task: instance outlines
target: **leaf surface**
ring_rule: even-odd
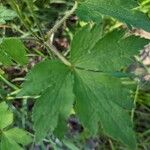
[[[98,123],[101,123],[103,130],[110,136],[124,143],[130,147],[130,148],[135,149],[136,147],[136,142],[134,133],[132,129],[132,124],[130,120],[130,118],[127,112],[122,107],[126,102],[128,98],[125,89],[123,89],[121,83],[119,86],[119,80],[110,76],[107,76],[103,74],[88,71],[80,70],[76,70],[75,83],[74,88],[75,96],[77,100],[76,105],[76,111],[79,116],[80,119],[84,126],[87,127],[92,134],[96,134],[97,132],[98,127]]]
[[[0,128],[1,130],[5,128],[11,124],[12,124],[13,120],[13,116],[12,112],[8,109],[8,107],[5,102],[1,102],[3,103],[0,103]]]
[[[11,148],[11,150],[24,150],[20,147],[22,146],[20,146],[12,139],[8,138],[4,135],[3,134],[1,138],[0,149],[3,150],[10,150],[10,146]]]
[[[131,150],[136,149],[136,139],[132,128],[132,124],[128,113],[130,112],[133,107],[133,103],[130,97],[130,90],[122,84],[120,78],[126,75],[119,71],[128,65],[132,62],[132,56],[136,55],[148,42],[147,40],[132,36],[125,37],[123,31],[116,30],[102,37],[101,31],[101,27],[97,26],[92,27],[86,26],[76,34],[71,45],[71,56],[70,60],[73,65],[72,67],[66,66],[60,62],[55,60],[46,60],[36,65],[27,76],[19,96],[24,96],[22,95],[30,96],[39,95],[39,97],[36,101],[33,111],[33,115],[34,127],[36,135],[36,140],[39,141],[45,137],[49,133],[53,133],[62,138],[65,131],[65,122],[72,108],[74,108],[73,103],[74,97],[75,95],[75,111],[83,124],[93,135],[98,132],[99,124],[100,123],[105,133],[113,138],[125,143]],[[63,119],[63,127],[57,122]]]
[[[27,77],[27,81],[26,82],[23,86],[22,90],[24,95],[31,94],[41,94],[40,98],[38,98],[34,107],[33,114],[34,126],[36,133],[36,140],[40,140],[46,136],[48,132],[53,131],[57,126],[57,122],[61,116],[64,120],[68,116],[71,111],[74,99],[72,90],[73,78],[69,68],[67,67],[63,64],[59,62],[47,60],[39,64],[31,71]]]
[[[100,20],[101,16],[104,15],[113,17],[126,24],[132,26],[139,28],[142,28],[147,31],[150,31],[150,21],[148,17],[144,14],[135,9],[134,8],[138,6],[136,1],[132,0],[133,1],[129,0],[86,0],[85,2],[81,3],[81,4],[78,9],[78,15],[85,20],[89,20],[88,21],[92,20],[96,21]]]
[[[22,87],[23,87],[18,96],[22,96],[24,95],[28,96],[28,95],[32,96],[41,94],[41,92],[42,92],[48,88],[49,86],[53,84],[53,82],[56,82],[57,78],[57,74],[59,75],[60,72],[60,75],[63,71],[65,74],[64,69],[66,70],[66,68],[58,61],[54,61],[46,60],[42,62],[41,62],[37,65],[28,73],[26,77],[26,81],[23,83]],[[58,69],[59,71],[59,73],[57,73],[56,72]]]
[[[97,40],[93,41],[93,38],[89,33],[92,33],[95,28],[93,29],[85,29],[88,31],[83,33],[84,29],[78,32],[80,33],[76,34],[72,43],[71,62],[77,67],[83,68],[91,70],[96,70],[106,72],[111,72],[120,71],[123,67],[127,67],[133,60],[132,57],[140,52],[138,51],[142,49],[143,49],[145,45],[149,43],[149,40],[143,39],[138,37],[132,36],[125,37],[123,31],[120,31],[116,30],[106,35],[102,38],[100,38],[97,42]],[[99,30],[97,30],[97,35],[95,35],[95,39],[99,39],[97,38],[100,37]],[[92,43],[94,44],[90,44],[89,39],[92,39],[90,40],[94,42]],[[79,40],[78,44],[76,43],[77,39]],[[80,39],[83,38],[84,42]],[[90,28],[88,26],[84,28]],[[87,45],[86,47],[86,43],[89,43]],[[88,37],[89,38],[84,38],[84,37]],[[78,45],[80,46],[75,46]]]

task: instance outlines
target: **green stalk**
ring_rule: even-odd
[[[135,92],[134,103],[134,108],[132,109],[131,116],[131,121],[134,122],[134,115],[136,107],[136,103],[138,98],[139,90],[140,86],[139,88],[139,82],[138,84]]]
[[[6,84],[14,90],[18,90],[19,88],[10,82],[1,75],[0,74],[0,79]]]
[[[78,4],[76,1],[75,3],[71,10],[67,12],[63,18],[57,22],[56,23],[53,28],[49,31],[47,35],[48,35],[48,39],[50,39],[51,35],[57,31],[59,27],[60,29],[61,26],[64,22],[66,20],[72,15],[77,8]]]
[[[71,16],[77,8],[78,5],[76,1],[75,3],[71,10],[67,12],[65,16],[55,24],[53,28],[49,31],[47,35],[48,37],[48,41],[43,44],[54,53],[64,64],[71,67],[73,65],[60,53],[52,43],[51,38],[52,34],[56,32],[64,22],[66,20],[70,17],[68,16]]]
[[[55,54],[64,64],[71,67],[72,65],[62,54],[58,51],[54,45],[50,44],[49,45],[46,43],[45,42],[45,46]]]
[[[37,35],[31,30],[29,25],[28,25],[24,19],[24,18],[20,9],[15,0],[11,0],[10,3],[19,16],[21,21],[22,21],[27,30],[29,30],[39,41],[43,43],[48,51],[49,55],[51,56],[51,55],[50,51],[54,53],[64,64],[68,66],[72,66],[72,64],[60,53],[52,43],[50,39],[51,35],[56,32],[59,27],[63,24],[65,20],[67,20],[70,15],[72,15],[77,8],[77,3],[76,1],[72,9],[66,13],[66,15],[54,25],[54,27],[48,32],[47,37],[48,35],[48,40],[47,42],[43,42],[44,40],[42,36],[42,38]],[[34,13],[32,9],[33,8],[29,6],[30,8],[30,12],[31,10],[34,19],[36,19],[34,15]],[[25,0],[28,2],[29,5],[31,3],[27,0]]]

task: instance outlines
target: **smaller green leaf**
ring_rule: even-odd
[[[4,129],[5,128],[11,124],[12,124],[13,120],[13,116],[12,112],[8,110],[8,107],[6,103],[5,102],[1,102],[3,103],[0,103],[0,129],[1,133],[0,140],[0,150],[23,150],[21,146],[21,145],[23,146],[29,144],[32,140],[31,135],[27,132],[21,129],[17,128],[12,128],[8,130]]]
[[[36,133],[36,137],[37,141],[38,141],[45,137],[47,133],[51,131],[51,132],[55,130],[56,127],[60,128],[57,124],[58,120],[62,119],[63,117],[64,121],[69,114],[71,110],[73,102],[72,83],[73,80],[68,67],[58,61],[45,60],[34,67],[27,76],[25,82],[21,91],[18,95],[18,96],[29,95],[41,95],[37,100],[34,107],[33,112],[34,130],[35,128]],[[46,116],[49,115],[49,117]]]
[[[11,124],[12,124],[13,120],[13,114],[12,113],[8,108],[7,104],[5,102],[1,102],[3,103],[0,103],[0,129],[4,129],[5,128]]]
[[[0,45],[0,62],[1,62],[6,65],[10,65],[12,64],[12,60],[23,65],[27,63],[28,59],[26,55],[27,55],[26,52],[26,48],[23,43],[22,43],[20,39],[16,38],[4,38],[1,44]]]

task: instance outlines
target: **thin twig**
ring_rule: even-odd
[[[51,50],[64,64],[68,66],[72,66],[72,64],[59,52],[54,45],[50,44],[47,44],[45,41],[45,46]]]
[[[5,25],[0,25],[0,28],[11,28],[11,26]]]
[[[66,20],[72,15],[77,8],[77,3],[76,1],[72,9],[66,13],[66,15],[54,25],[54,27],[49,31],[47,35],[48,35],[48,39],[50,39],[51,35],[57,31],[59,29],[57,28],[61,28],[60,27],[64,22]]]

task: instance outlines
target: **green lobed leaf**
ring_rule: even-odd
[[[41,62],[37,65],[27,74],[26,78],[26,82],[23,83],[22,87],[23,87],[21,91],[19,92],[18,96],[24,96],[22,95],[29,96],[33,96],[41,94],[41,92],[45,91],[48,87],[52,84],[51,81],[55,82],[57,80],[57,76],[56,75],[54,75],[58,73],[54,73],[58,70],[60,71],[60,75],[63,72],[65,67],[61,63],[57,61],[52,61],[46,60],[42,62]]]
[[[132,36],[125,37],[124,35],[124,31],[120,31],[116,30],[106,35],[102,38],[99,37],[101,37],[98,28],[91,29],[87,26],[80,31],[76,34],[72,43],[71,52],[71,60],[73,64],[77,67],[84,68],[91,70],[97,70],[105,72],[112,72],[119,71],[124,67],[128,66],[132,61],[132,57],[140,52],[138,51],[142,49],[143,49],[145,45],[149,43],[149,40],[143,39],[138,37]],[[98,34],[96,36],[95,34],[95,41],[92,36],[93,32],[93,31]],[[93,44],[94,45],[90,44],[89,40],[90,38],[92,42],[93,40]],[[98,42],[96,39],[99,39]],[[78,38],[78,42],[77,44],[77,40]],[[84,41],[82,39],[83,37]]]
[[[27,63],[28,60],[26,54],[27,56],[26,51],[26,49],[22,42],[17,38],[4,38],[2,41],[1,45],[0,43],[0,62],[1,62],[6,65],[10,65],[12,64],[12,60],[18,63],[23,64],[23,65]]]
[[[71,59],[72,63],[76,62],[81,61],[84,55],[89,52],[88,50],[92,49],[98,41],[101,37],[102,39],[102,27],[98,25],[93,27],[89,25],[86,25],[86,26],[82,28],[79,32],[77,32],[73,39],[72,43],[71,44]]]
[[[72,88],[73,81],[71,73],[69,68],[62,64],[61,62],[47,60],[37,65],[36,66],[31,73],[27,76],[27,80],[25,84],[23,85],[22,94],[41,94],[40,98],[38,98],[36,102],[33,110],[33,114],[34,128],[36,132],[36,140],[38,141],[45,137],[49,131],[53,132],[56,127],[57,127],[57,123],[60,117],[64,119],[68,116],[71,111],[73,103],[74,98],[73,97]]]
[[[89,129],[92,134],[96,134],[99,127],[100,122],[104,131],[110,136],[126,144],[132,150],[136,148],[136,142],[134,133],[132,129],[132,124],[128,115],[129,111],[133,106],[129,93],[130,91],[121,84],[121,80],[112,76],[118,76],[115,71],[120,71],[121,68],[128,65],[131,61],[131,56],[137,54],[139,50],[143,48],[149,41],[132,36],[125,37],[123,31],[115,31],[103,37],[101,35],[101,28],[97,26],[91,29],[88,25],[75,35],[71,48],[71,61],[73,64],[74,68],[70,68],[57,61],[46,60],[35,66],[27,76],[26,80],[20,93],[19,96],[41,95],[36,101],[33,111],[33,116],[34,126],[36,133],[36,138],[38,141],[45,137],[49,133],[53,132],[58,135],[57,131],[62,132],[59,136],[63,135],[65,127],[61,128],[58,123],[62,118],[64,127],[64,122],[69,114],[73,104],[74,95],[75,94],[76,102],[75,110],[84,126]],[[71,90],[74,88],[74,94]],[[101,74],[100,71],[106,72]],[[108,72],[112,72],[109,75]]]
[[[122,141],[130,146],[134,147],[135,141],[133,132],[131,128],[132,126],[129,117],[124,109],[131,109],[133,105],[132,104],[129,97],[129,91],[125,88],[121,84],[120,80],[102,73],[97,73],[89,71],[79,71],[79,69],[75,75],[74,92],[77,100],[76,109],[78,115],[83,123],[92,133],[97,134],[98,124],[100,121],[105,131],[111,136]],[[36,102],[33,112],[34,127],[36,132],[36,139],[40,140],[46,136],[48,132],[57,131],[57,122],[63,118],[63,121],[68,116],[70,111],[72,107],[74,97],[72,93],[73,83],[69,68],[60,63],[56,61],[51,61],[47,60],[35,66],[33,72],[29,73],[28,78],[34,79],[34,74],[36,78],[37,72],[44,71],[46,67],[50,77],[52,77],[48,79],[45,75],[45,79],[47,82],[47,88],[41,89],[41,94],[40,98]],[[32,90],[32,88],[29,88],[28,83],[31,87],[35,80],[31,80],[31,81],[27,79],[28,84],[26,82],[24,88]],[[115,134],[116,130],[121,129],[121,125],[124,130],[119,133]],[[43,76],[41,76],[43,83],[45,82]],[[107,122],[111,128],[109,129]],[[40,83],[38,86],[42,87]],[[110,110],[110,113],[106,110]],[[52,69],[50,72],[50,68]],[[37,91],[35,88],[35,92]],[[61,131],[61,129],[58,130]]]
[[[136,142],[134,133],[132,129],[132,124],[130,118],[128,114],[123,108],[124,104],[126,106],[128,98],[127,94],[126,89],[123,88],[119,80],[119,79],[114,78],[101,73],[81,70],[76,70],[75,79],[74,89],[76,101],[76,112],[84,126],[88,128],[92,135],[97,133],[98,125],[99,121],[100,122],[104,131],[110,136],[124,143],[133,150],[134,149],[136,149]]]
[[[138,28],[142,28],[147,31],[150,31],[150,21],[148,17],[144,14],[135,9],[134,8],[138,6],[136,1],[132,0],[111,0],[86,0],[85,2],[81,3],[81,4],[78,9],[77,14],[82,18],[85,20],[92,21],[90,20],[97,21],[104,15],[111,16],[127,24],[128,25],[133,26]]]
[[[1,102],[3,103],[0,103],[0,130],[4,129],[5,128],[11,124],[12,124],[13,120],[13,114],[12,113],[8,108],[7,104],[5,102]]]

